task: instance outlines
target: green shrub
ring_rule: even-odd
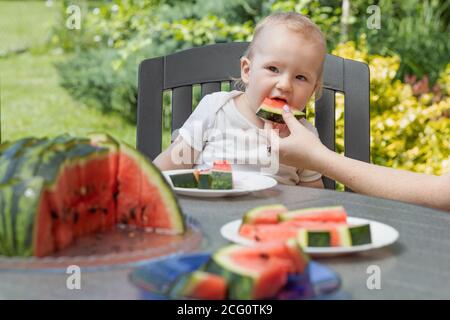
[[[118,57],[117,52],[111,49],[99,49],[86,51],[74,56],[67,61],[56,65],[59,73],[61,85],[65,88],[76,98],[90,106],[98,108],[105,112],[117,112],[130,121],[134,123],[136,114],[137,88],[136,78],[137,72],[137,62],[130,58],[125,67],[119,70],[114,70],[112,64]]]
[[[450,81],[450,63],[440,77],[439,83],[443,88],[447,86],[446,91],[438,94],[439,100],[434,102],[435,94],[427,93],[415,96],[410,85],[406,84],[395,78],[400,64],[400,58],[396,56],[387,56],[369,55],[363,37],[358,50],[354,41],[339,45],[332,53],[347,58],[369,63],[371,80],[371,94],[370,98],[371,110],[371,152],[372,162],[378,164],[386,166],[433,174],[440,174],[450,171],[450,121],[449,117],[450,109],[450,98],[447,94]],[[343,126],[344,116],[343,104],[345,99],[342,95],[338,95],[336,104],[337,114],[337,150],[342,153],[344,130]]]

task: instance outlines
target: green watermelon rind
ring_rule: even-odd
[[[196,270],[187,274],[183,274],[176,279],[172,284],[168,291],[168,296],[172,298],[178,299],[183,298],[191,298],[195,297],[195,292],[198,286],[208,279],[212,274],[201,270]]]
[[[283,110],[279,108],[275,108],[268,106],[264,105],[260,107],[256,113],[257,116],[264,119],[274,122],[283,124],[285,123],[283,118],[282,115]],[[291,109],[291,111],[295,118],[299,120],[306,117],[306,115],[304,112],[297,110]]]
[[[0,190],[0,254],[8,256],[23,256],[25,257],[33,255],[33,246],[32,241],[35,230],[35,220],[36,212],[29,208],[37,208],[44,186],[44,180],[40,177],[35,177],[30,179],[20,181],[5,185]]]
[[[285,213],[280,214],[279,217],[279,221],[286,221],[294,219],[296,216],[300,216],[306,213],[309,214],[309,213],[313,213],[325,211],[343,210],[345,209],[341,206],[331,206],[327,207],[324,207],[310,208],[295,210],[289,211]]]
[[[230,256],[233,252],[241,249],[240,245],[230,245],[216,251],[205,265],[203,268],[207,272],[215,274],[223,277],[227,284],[228,290],[227,294],[229,299],[248,300],[254,298],[254,287],[258,273],[252,270],[238,266],[229,259]]]
[[[198,187],[198,183],[193,173],[191,172],[187,172],[189,173],[182,173],[174,174],[170,175],[170,178],[174,187],[183,188],[196,188]]]
[[[302,247],[331,247],[331,231],[322,230],[324,231],[315,230],[299,229],[297,236],[297,240]]]
[[[372,243],[372,239],[370,225],[369,223],[365,224],[357,225],[343,226],[338,228],[338,232],[340,241],[340,246],[348,246],[346,247],[353,246],[364,245]]]

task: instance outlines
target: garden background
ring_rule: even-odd
[[[251,40],[252,31],[257,21],[268,14],[278,11],[296,11],[307,15],[322,28],[327,37],[328,52],[339,56],[368,62],[371,72],[371,157],[373,163],[420,172],[440,174],[450,171],[450,43],[449,38],[450,2],[443,0],[366,1],[356,0],[189,0],[29,1],[0,1],[0,80],[1,134],[2,142],[28,136],[53,136],[64,132],[81,135],[94,131],[104,131],[135,146],[135,126],[138,64],[141,60],[196,46],[220,42]],[[337,126],[338,150],[343,151],[343,96],[337,96]],[[165,134],[163,146],[168,146],[170,127],[170,97],[165,95],[163,126]],[[378,11],[380,15],[379,29],[373,19]],[[198,101],[199,89],[194,87],[194,100]],[[313,117],[313,107],[308,106],[309,118]],[[81,19],[77,21],[78,7]]]

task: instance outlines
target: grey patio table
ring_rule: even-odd
[[[352,255],[318,259],[319,262],[331,268],[341,276],[343,297],[354,299],[450,299],[450,213],[399,202],[364,196],[352,193],[279,185],[271,189],[237,197],[200,199],[180,196],[179,200],[184,212],[195,219],[200,223],[204,237],[200,251],[210,251],[228,243],[220,234],[220,227],[230,221],[240,218],[246,210],[259,205],[274,203],[282,203],[291,209],[309,207],[343,205],[350,215],[379,221],[390,225],[398,230],[400,234],[399,240],[393,245],[384,248]],[[81,290],[67,290],[66,285],[67,274],[29,273],[0,271],[0,299],[139,299],[139,292],[128,279],[130,267],[91,272],[82,272]],[[372,265],[379,266],[381,273],[381,289],[369,289],[367,285],[368,269]]]

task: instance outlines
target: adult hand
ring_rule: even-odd
[[[317,137],[300,123],[289,110],[289,108],[285,107],[282,115],[290,134],[286,137],[279,136],[278,140],[279,154],[281,163],[292,166],[310,169],[314,169],[314,164],[316,160],[324,156],[328,149],[323,145],[318,137]],[[266,123],[265,129],[271,129],[271,125]],[[276,145],[274,142],[272,145]]]

